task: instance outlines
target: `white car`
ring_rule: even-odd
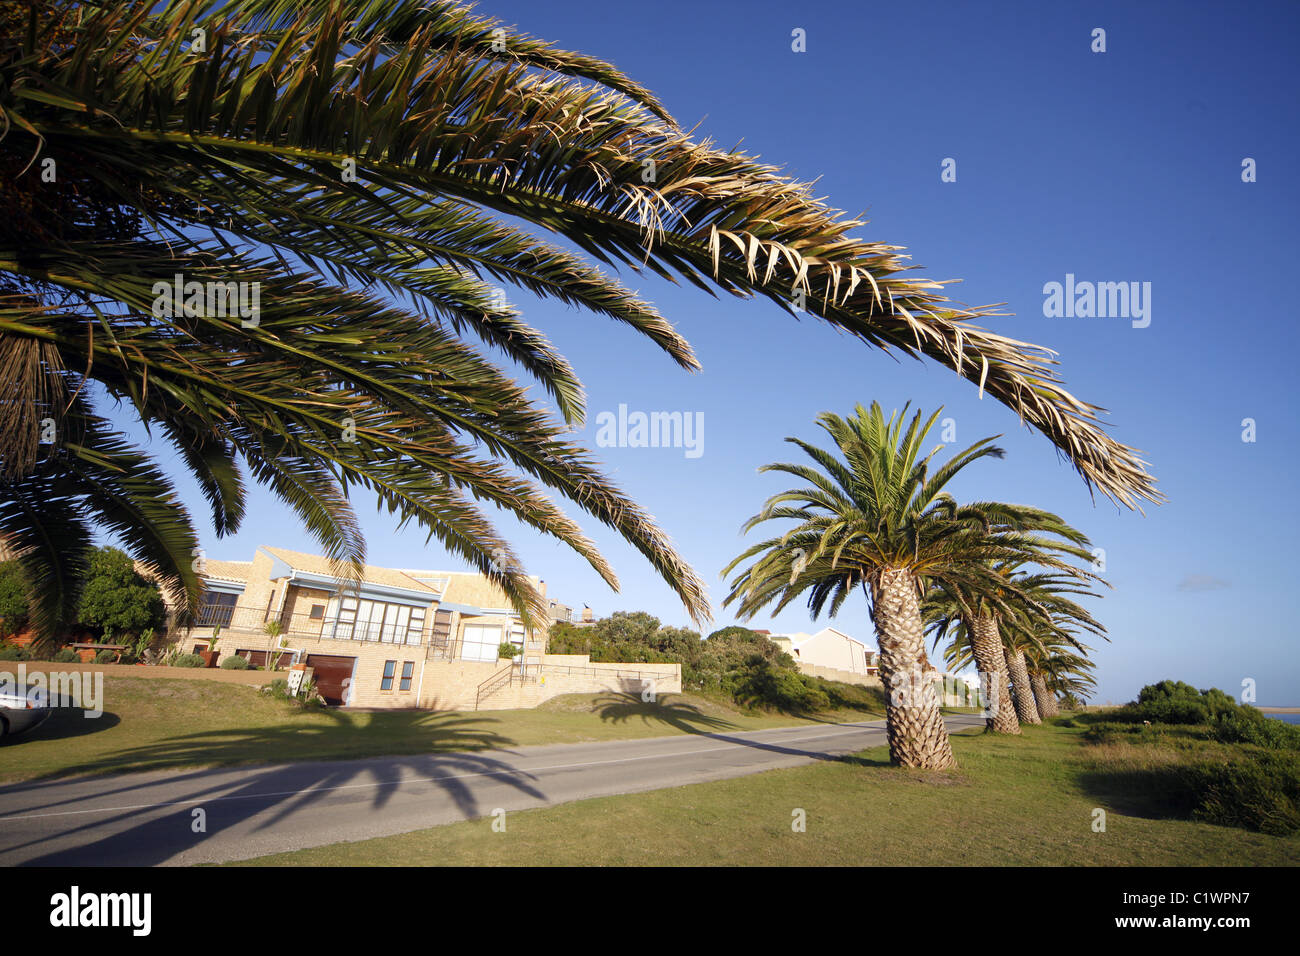
[[[41,700],[38,694],[26,694],[15,692],[0,692],[0,738],[6,738],[30,731],[45,721],[50,716],[51,710]]]

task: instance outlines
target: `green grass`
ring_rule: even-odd
[[[1168,817],[1142,781],[1143,771],[1180,757],[1179,753],[1135,754],[1086,744],[1078,727],[1027,727],[1021,738],[958,735],[952,739],[961,769],[953,772],[918,772],[889,767],[884,747],[839,761],[639,794],[596,799],[508,815],[505,833],[493,832],[489,818],[395,836],[262,857],[239,865],[889,865],[1294,865],[1300,861],[1300,835],[1278,837]],[[807,832],[792,832],[794,809],[806,810]],[[1094,808],[1107,810],[1105,833],[1093,831]]]
[[[716,731],[734,731],[842,720],[857,721],[884,715],[860,711],[839,711],[808,718],[741,710],[714,699],[663,694],[657,703],[642,703],[636,695],[578,695],[556,698],[535,709],[460,713],[406,710],[380,712],[302,711],[290,702],[273,700],[251,687],[212,681],[105,677],[103,716],[87,720],[79,711],[59,710],[38,730],[0,745],[0,782],[89,774],[458,751],[541,744],[570,743]]]

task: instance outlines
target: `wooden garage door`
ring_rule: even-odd
[[[321,655],[307,655],[306,664],[314,669],[314,678],[318,691],[327,704],[336,706],[344,704],[345,682],[352,678],[356,658],[352,657]]]
[[[259,650],[237,649],[237,655],[245,658],[253,668],[261,669],[265,667],[267,658],[269,652],[265,650]],[[292,653],[284,652],[279,655],[275,668],[280,669],[287,667],[292,659]]]

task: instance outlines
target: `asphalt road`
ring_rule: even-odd
[[[818,725],[733,733],[710,733],[593,743],[522,747],[509,750],[373,758],[194,771],[151,772],[10,785],[0,788],[0,866],[184,865],[245,859],[277,852],[401,833],[441,824],[489,816],[499,808],[509,812],[594,797],[679,786],[809,763],[884,744],[884,721]],[[981,716],[949,716],[949,730],[983,725]]]

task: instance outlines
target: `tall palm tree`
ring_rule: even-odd
[[[0,0],[0,534],[14,547],[38,602],[33,623],[47,633],[68,609],[93,522],[102,519],[152,565],[183,612],[198,599],[193,521],[157,464],[114,429],[102,405],[115,401],[176,449],[205,494],[218,535],[235,530],[244,514],[245,472],[293,507],[332,558],[358,571],[365,546],[347,495],[357,485],[496,580],[528,622],[544,604],[477,502],[491,503],[575,549],[613,586],[613,569],[546,491],[572,501],[639,548],[697,619],[709,614],[702,584],[647,515],[606,480],[564,429],[583,420],[582,388],[573,369],[494,287],[508,284],[626,324],[688,370],[698,365],[688,345],[663,317],[596,265],[534,235],[543,229],[566,238],[597,260],[812,312],[875,347],[936,359],[1016,411],[1070,459],[1088,485],[1131,507],[1162,499],[1137,452],[1101,431],[1097,408],[1063,389],[1049,350],[1003,338],[970,323],[991,310],[956,307],[891,245],[851,237],[858,225],[773,168],[685,135],[650,92],[601,60],[560,50],[442,0],[34,0]],[[556,402],[560,422],[466,340],[471,335],[523,368]],[[236,282],[261,293],[256,317],[213,306]]]
[[[849,419],[824,412],[817,421],[836,444],[832,452],[795,438],[786,438],[812,459],[812,464],[774,463],[759,469],[790,474],[808,485],[774,495],[744,526],[744,532],[770,520],[791,520],[796,523],[780,535],[752,545],[723,570],[724,576],[751,561],[732,581],[723,606],[734,604],[743,620],[771,604],[775,614],[805,592],[814,619],[826,610],[832,618],[859,585],[868,600],[880,650],[880,673],[887,692],[887,723],[891,760],[905,766],[941,768],[953,765],[953,758],[925,650],[921,599],[926,585],[937,583],[963,593],[982,593],[1003,584],[994,570],[1000,562],[1023,561],[1044,545],[1041,539],[1021,529],[1042,523],[1035,509],[992,502],[959,505],[944,489],[961,470],[979,458],[1004,455],[989,437],[939,463],[934,460],[943,445],[921,455],[926,438],[942,410],[925,419],[919,411],[907,423],[906,408],[886,418],[877,402],[868,410],[859,405]]]

